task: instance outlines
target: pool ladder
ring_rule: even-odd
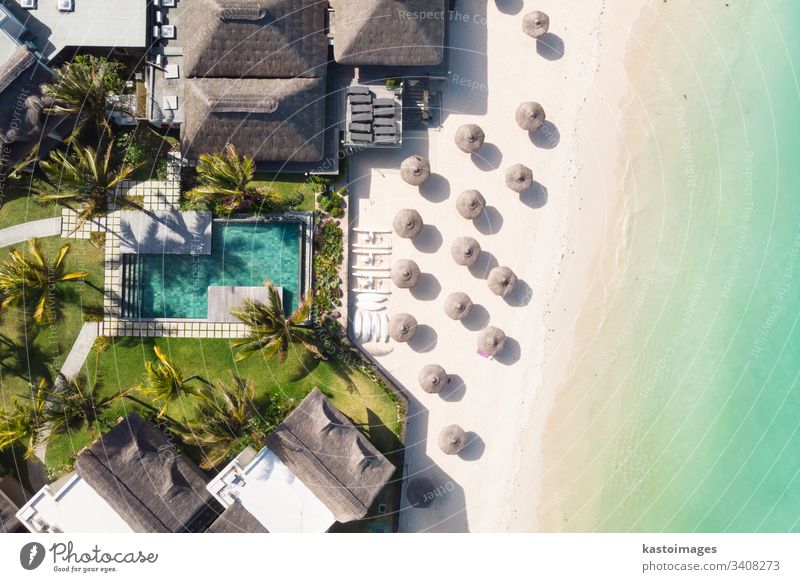
[[[134,254],[122,254],[122,265],[121,312],[122,318],[139,318],[141,314],[141,261],[138,255]]]

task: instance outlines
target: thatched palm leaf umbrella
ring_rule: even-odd
[[[393,316],[389,322],[389,334],[391,338],[398,342],[407,342],[414,338],[417,332],[417,320],[410,314],[401,313]]]
[[[468,316],[472,308],[473,303],[468,295],[462,292],[454,292],[448,296],[445,302],[445,312],[451,319],[458,320],[462,319]]]
[[[422,508],[428,507],[435,498],[435,486],[433,482],[426,477],[417,477],[410,480],[406,489],[406,496],[410,504],[415,507]]]
[[[423,221],[420,215],[416,210],[410,209],[402,209],[396,216],[393,222],[393,227],[398,237],[410,239],[416,237],[421,231],[424,225]]]
[[[460,237],[454,241],[451,247],[451,254],[456,263],[463,266],[471,267],[477,260],[481,252],[481,248],[477,240],[471,237]]]
[[[425,392],[430,393],[439,393],[450,380],[450,378],[442,366],[433,364],[423,366],[418,378],[420,385]]]
[[[460,215],[466,219],[473,220],[479,217],[484,211],[486,203],[485,199],[478,190],[471,189],[463,192],[459,195],[456,204],[457,209]]]
[[[438,439],[438,443],[440,448],[445,454],[452,455],[458,454],[463,449],[466,444],[467,436],[464,430],[459,425],[449,425],[441,430]]]
[[[523,16],[522,29],[524,33],[534,38],[538,38],[548,32],[549,28],[549,16],[541,11],[533,11]]]
[[[393,283],[399,288],[413,288],[418,282],[421,274],[418,265],[412,260],[403,259],[395,262],[392,267],[391,272],[391,278]]]
[[[530,101],[521,103],[516,111],[515,116],[516,121],[520,128],[526,131],[532,132],[537,130],[544,122],[546,118],[545,112],[542,106],[538,103]]]
[[[505,176],[505,179],[507,187],[520,194],[530,188],[533,182],[533,177],[532,170],[523,164],[516,164],[507,169]]]
[[[489,274],[487,280],[488,285],[491,291],[495,294],[503,297],[512,291],[517,282],[517,277],[513,271],[508,267],[503,266],[499,266],[492,269]]]
[[[425,182],[430,176],[430,164],[426,159],[418,155],[412,155],[404,160],[401,164],[401,176],[405,182],[414,186],[418,186]]]
[[[480,149],[483,144],[485,139],[485,135],[482,129],[477,124],[466,124],[459,127],[455,135],[455,143],[460,150],[465,153],[473,153]]]
[[[503,350],[506,337],[504,332],[498,328],[493,326],[488,326],[480,332],[477,343],[479,352],[487,356],[494,356]]]

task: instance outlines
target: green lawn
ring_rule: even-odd
[[[9,394],[29,395],[29,379],[51,378],[68,354],[84,322],[84,314],[95,313],[102,309],[103,250],[94,247],[88,240],[74,240],[69,243],[71,249],[66,259],[66,271],[84,270],[90,272],[86,282],[61,285],[59,292],[61,297],[59,318],[54,324],[36,325],[25,315],[21,307],[13,307],[0,315],[0,338],[2,342],[0,376],[0,391],[4,400]],[[51,259],[67,241],[59,237],[40,238],[40,245],[45,256]],[[5,262],[12,247],[0,248],[0,262]],[[27,244],[14,245],[24,250]]]
[[[27,222],[61,215],[61,208],[54,205],[39,205],[29,193],[27,182],[23,182],[9,187],[0,204],[0,229]]]
[[[295,176],[288,174],[280,176],[266,173],[256,173],[256,178],[252,184],[259,187],[268,187],[276,191],[281,200],[293,198],[298,191],[303,194],[303,202],[295,209],[302,211],[313,211],[315,208],[315,201],[314,190],[305,182],[305,177],[301,175]]]

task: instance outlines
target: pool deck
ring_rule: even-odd
[[[211,255],[212,212],[180,211],[175,209],[143,212],[121,212],[119,216],[119,252],[125,254],[154,254]]]

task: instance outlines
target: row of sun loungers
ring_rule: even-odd
[[[348,104],[350,111],[350,119],[348,130],[352,142],[371,143],[396,143],[398,139],[398,132],[395,120],[396,108],[395,100],[391,98],[376,98],[367,86],[350,86],[347,90]]]

